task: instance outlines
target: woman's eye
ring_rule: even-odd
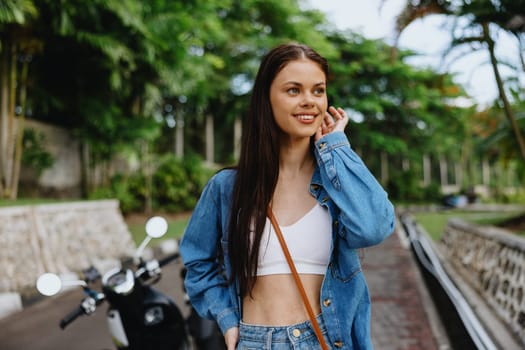
[[[299,93],[299,89],[295,87],[291,88],[290,88],[286,91],[290,94],[294,94],[294,95]]]
[[[323,88],[318,88],[314,90],[314,93],[317,95],[323,95],[325,93],[325,89]]]

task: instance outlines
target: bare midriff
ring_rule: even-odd
[[[291,274],[277,274],[273,275],[258,276],[251,294],[243,298],[243,322],[251,324],[270,326],[282,326],[295,324],[308,320],[308,314],[303,303],[302,299],[293,277]],[[300,274],[301,280],[315,315],[319,315],[321,311],[319,303],[321,286],[324,276],[313,274]]]

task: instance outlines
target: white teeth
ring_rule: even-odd
[[[296,117],[300,120],[313,120],[314,118],[314,116],[312,115],[299,115]]]

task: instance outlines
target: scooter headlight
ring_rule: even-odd
[[[164,319],[164,314],[163,310],[161,306],[155,306],[147,309],[144,314],[144,325],[146,326],[150,326],[155,325],[161,323]]]
[[[114,293],[119,294],[126,295],[133,291],[135,285],[134,274],[130,269],[124,270],[118,269],[120,268],[116,268],[109,271],[103,276],[102,281],[103,285]]]

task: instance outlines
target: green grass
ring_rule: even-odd
[[[458,218],[465,221],[481,225],[493,225],[505,220],[513,217],[520,213],[516,212],[478,212],[456,211],[450,211],[413,213],[413,215],[417,223],[425,229],[434,241],[439,240],[450,218]]]
[[[154,244],[160,240],[169,239],[173,238],[178,239],[181,237],[184,230],[189,220],[189,216],[187,217],[180,217],[173,219],[167,218],[168,224],[168,232],[162,238],[158,239],[154,239],[150,244]],[[128,223],[128,227],[135,243],[138,245],[143,241],[146,236],[145,229],[145,220],[144,223]]]
[[[34,199],[30,198],[26,199],[22,198],[20,199],[12,200],[0,199],[0,207],[19,206],[29,205],[50,204],[66,202],[79,201],[81,201],[81,199],[66,199],[62,200],[52,199]]]

